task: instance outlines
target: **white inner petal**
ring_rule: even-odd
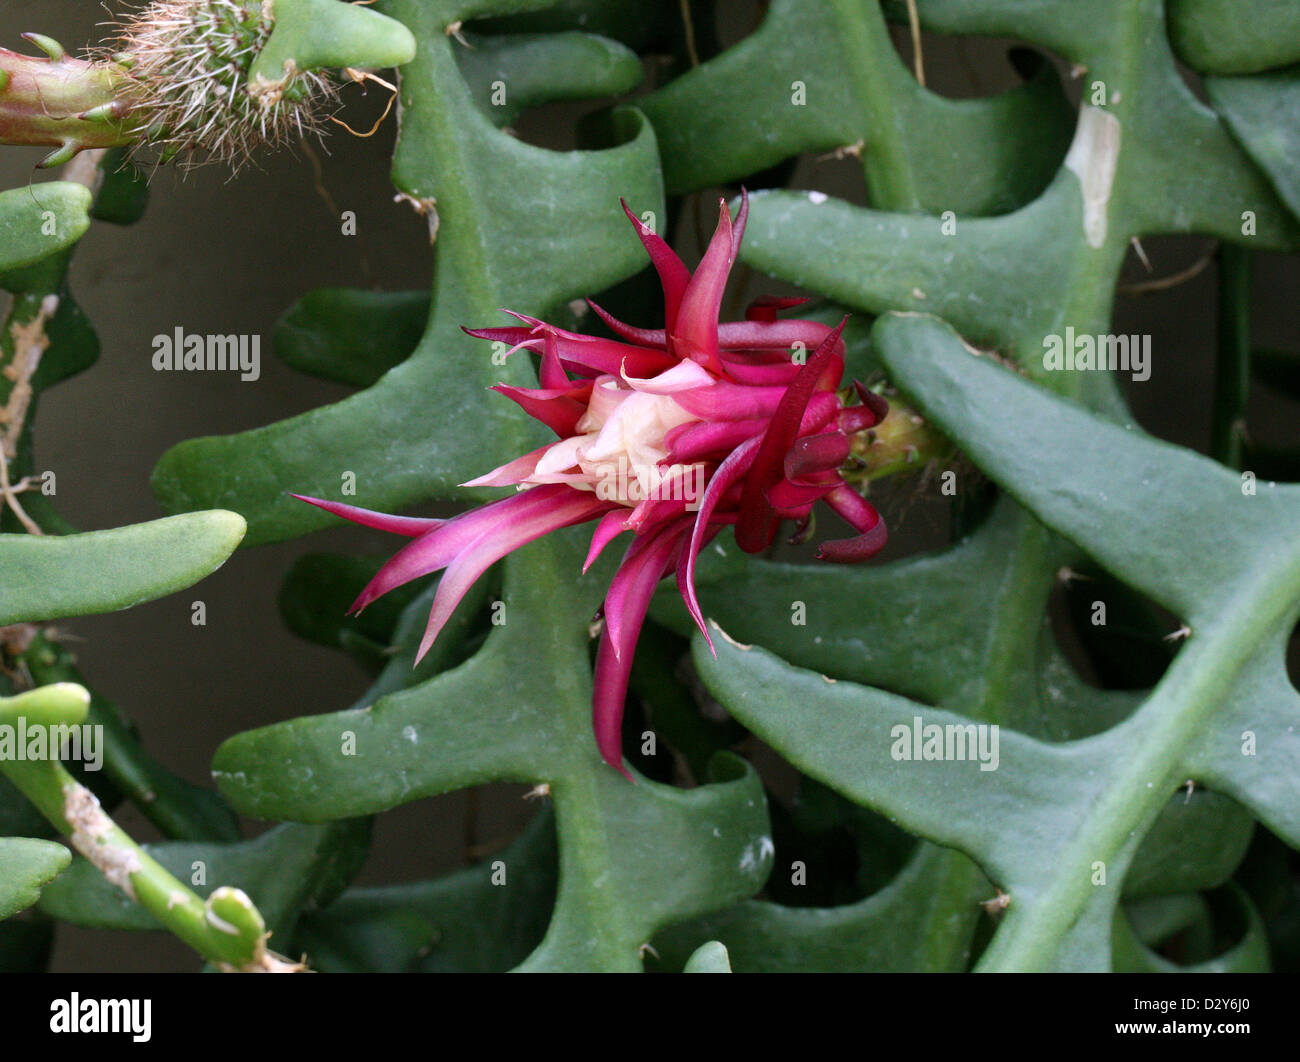
[[[681,492],[702,480],[702,465],[660,467],[667,456],[665,437],[673,428],[700,420],[681,407],[671,396],[637,391],[610,374],[596,379],[588,408],[576,425],[577,435],[555,442],[539,460],[533,479],[536,483],[561,474],[575,488],[594,491],[600,496],[633,507],[645,499],[660,496],[693,501]]]

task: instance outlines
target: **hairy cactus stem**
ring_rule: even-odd
[[[139,137],[139,127],[131,118],[131,87],[126,68],[112,62],[94,62],[71,57],[54,41],[36,34],[24,35],[47,54],[43,57],[29,56],[0,47],[0,143],[50,147],[54,149],[39,165],[50,168],[67,162],[81,150],[122,146],[132,143]]]

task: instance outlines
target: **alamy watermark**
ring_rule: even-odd
[[[212,335],[188,334],[179,325],[171,335],[161,334],[154,337],[152,364],[155,371],[239,371],[241,381],[252,382],[260,378],[261,356],[261,335]]]
[[[1050,333],[1044,337],[1043,368],[1049,371],[1105,370],[1130,372],[1133,382],[1143,382],[1150,378],[1151,370],[1151,335],[1076,335],[1073,327],[1067,327],[1064,336]]]
[[[999,764],[1000,733],[998,724],[925,724],[920,716],[914,716],[911,724],[901,723],[891,727],[890,735],[893,741],[889,755],[896,761],[979,761],[981,771],[995,771]]]
[[[17,762],[43,762],[57,759],[66,762],[80,762],[88,772],[102,769],[104,752],[103,727],[98,724],[60,724],[28,723],[26,717],[18,716],[16,723],[0,723],[0,761]]]
[[[49,1028],[52,1033],[97,1033],[130,1034],[133,1042],[142,1043],[151,1040],[151,999],[124,998],[118,999],[82,998],[78,992],[72,992],[69,998],[55,998],[50,1005],[51,1014]]]
[[[597,464],[594,469],[596,477],[595,492],[599,499],[635,504],[646,500],[663,501],[683,501],[687,511],[699,511],[705,488],[705,466],[701,464],[677,464],[665,466],[629,462],[625,456],[620,456],[616,462]]]

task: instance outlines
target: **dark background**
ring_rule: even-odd
[[[185,438],[251,429],[347,396],[348,389],[294,373],[275,359],[269,343],[273,324],[294,300],[318,286],[349,286],[401,290],[428,287],[432,263],[425,222],[394,198],[387,176],[395,122],[367,141],[338,131],[317,149],[323,186],[340,209],[357,212],[359,235],[346,238],[321,192],[310,156],[302,151],[264,158],[235,177],[217,167],[157,170],[145,219],[128,229],[97,223],[79,245],[72,271],[73,291],[99,334],[103,351],[96,367],[50,391],[40,402],[36,468],[57,471],[59,510],[78,527],[98,530],[162,516],[149,490],[148,474],[163,451]],[[277,720],[346,707],[368,684],[364,673],[341,653],[303,642],[284,630],[275,604],[281,578],[295,557],[319,550],[389,551],[387,535],[342,529],[242,552],[193,589],[122,613],[59,624],[76,635],[79,663],[91,682],[138,722],[147,745],[171,770],[206,785],[212,752],[226,736]],[[1129,388],[1135,413],[1150,431],[1204,451],[1208,441],[1215,312],[1215,272],[1212,266],[1183,285],[1161,293],[1118,299],[1115,333],[1149,332],[1155,353],[1151,381]],[[420,802],[378,817],[373,852],[360,881],[372,884],[422,879],[464,863],[468,848],[489,849],[513,836],[533,812],[518,786],[499,786]],[[198,964],[189,950],[166,934],[121,934],[60,927],[54,962],[55,970],[194,970]],[[151,369],[152,338],[180,326],[190,332],[262,334],[262,376],[255,384],[214,373],[160,374]],[[986,95],[1012,86],[1017,79],[1004,59],[1008,41],[925,39],[929,87],[949,96]],[[29,51],[17,34],[29,30],[53,36],[74,52],[100,40],[104,10],[83,0],[6,0],[0,12],[0,45]],[[1300,278],[1283,256],[1257,256],[1254,327],[1259,345],[1292,345]],[[803,159],[792,183],[862,202],[861,178],[853,163]],[[527,115],[515,126],[529,141],[568,146],[579,107],[556,106]],[[1144,241],[1156,277],[1176,273],[1201,257],[1210,241],[1189,237]],[[0,147],[0,188],[17,187],[54,176],[33,168],[44,150]],[[1252,427],[1265,439],[1295,426],[1295,412],[1261,390],[1252,399]],[[755,1],[735,0],[719,4],[721,40],[731,42],[753,29],[761,11]],[[382,90],[348,87],[343,115],[355,128],[368,129],[385,104]],[[121,807],[117,819],[141,841],[158,836],[130,807]],[[190,625],[192,601],[207,602],[207,626]],[[681,225],[679,243],[691,258],[691,225]],[[1126,280],[1147,276],[1133,257]],[[923,514],[908,531],[928,537]],[[895,40],[910,59],[910,45],[902,31]]]

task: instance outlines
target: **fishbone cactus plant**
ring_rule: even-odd
[[[1263,446],[1252,391],[1300,401],[1300,351],[1252,347],[1252,266],[1300,250],[1300,6],[1243,0],[769,0],[722,47],[710,0],[379,0],[153,0],[130,10],[81,58],[32,27],[37,56],[0,49],[0,143],[46,147],[62,179],[0,193],[0,283],[12,296],[0,350],[0,969],[40,969],[63,926],[170,931],[214,969],[287,971],[1252,971],[1300,964],[1300,699],[1287,668],[1300,593],[1300,438]],[[295,368],[354,388],[348,398],[246,432],[181,441],[151,471],[161,520],[79,533],[53,508],[31,449],[37,394],[94,363],[99,345],[68,289],[69,258],[92,223],[135,220],[149,167],[203,161],[233,167],[326,128],[349,80],[390,87],[396,99],[392,186],[429,222],[432,292],[323,289],[303,294],[275,327],[275,353]],[[66,623],[189,588],[245,548],[305,537],[342,518],[411,540],[391,558],[304,552],[283,577],[282,612],[293,632],[351,653],[370,677],[338,702],[228,737],[212,753],[213,790],[182,781],[79,670]],[[1115,320],[1117,288],[1177,288],[1180,276],[1131,283],[1156,236],[1209,237],[1218,293],[1207,453],[1155,436],[1136,422],[1128,400],[1192,372],[1190,353]],[[360,886],[374,817],[418,800],[495,783],[525,786],[538,808],[524,832],[439,879]],[[951,100],[932,89],[946,37],[1014,38],[1015,88]],[[515,130],[561,101],[586,101],[576,149],[538,147]],[[140,846],[110,816],[130,802],[165,839]],[[952,530],[937,539],[917,509],[949,514]],[[208,368],[213,351],[179,344],[174,356]],[[603,548],[629,532],[622,562]],[[239,816],[274,824],[248,837]]]

